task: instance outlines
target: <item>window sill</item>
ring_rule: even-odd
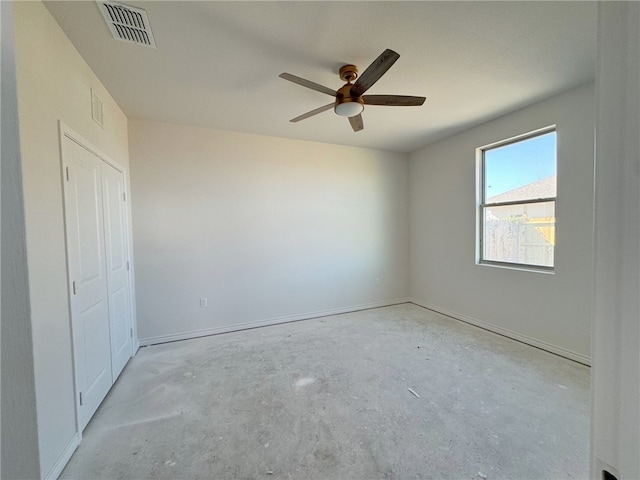
[[[512,270],[521,271],[534,273],[551,274],[551,275],[555,274],[555,267],[547,267],[527,265],[521,264],[509,263],[486,261],[478,261],[475,265]]]

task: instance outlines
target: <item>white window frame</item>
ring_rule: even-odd
[[[542,203],[554,202],[555,236],[557,241],[557,227],[558,223],[557,208],[557,191],[555,197],[532,199],[517,201],[486,203],[485,194],[485,152],[497,148],[517,143],[553,132],[558,132],[555,124],[483,146],[476,149],[477,192],[476,227],[477,236],[476,243],[476,264],[520,270],[547,273],[554,273],[556,264],[556,247],[554,243],[554,258],[552,266],[490,260],[484,259],[484,210],[488,207]],[[557,174],[557,159],[556,161],[556,176]]]

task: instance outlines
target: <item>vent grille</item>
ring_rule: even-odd
[[[96,93],[92,87],[91,92],[92,101],[91,104],[92,117],[94,121],[104,128],[104,120],[103,103],[99,96]]]
[[[148,18],[145,10],[109,1],[98,1],[99,8],[113,36],[118,40],[145,46],[156,48],[156,44],[152,34]]]

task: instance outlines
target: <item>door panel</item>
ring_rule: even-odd
[[[75,191],[76,205],[76,212],[78,243],[78,276],[75,282],[86,284],[96,281],[100,282],[104,274],[104,268],[101,251],[102,247],[102,206],[100,190],[98,165],[88,159],[80,157],[70,167],[73,178],[72,185]]]
[[[82,400],[78,404],[79,429],[83,429],[112,385],[109,320],[109,308],[107,298],[107,276],[104,253],[103,207],[101,177],[101,160],[96,156],[67,137],[63,137],[63,155],[67,178],[65,182],[65,209],[69,271],[71,286],[72,331],[76,371],[77,392]]]
[[[124,195],[125,191],[124,175],[120,172],[107,164],[103,164],[102,171],[102,182],[104,205],[104,216],[107,275],[110,317],[111,347],[111,357],[113,376],[114,381],[122,370],[132,354],[130,293],[128,263],[128,249],[126,233],[127,220]]]

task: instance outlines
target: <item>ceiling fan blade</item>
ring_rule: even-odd
[[[316,83],[294,75],[287,73],[280,73],[279,77],[292,82],[319,92],[327,94],[334,97],[336,96],[336,91],[322,85]]]
[[[318,114],[330,109],[334,107],[334,103],[330,103],[330,104],[325,105],[315,109],[297,117],[290,120],[290,122],[297,122]]]
[[[402,106],[419,106],[423,104],[426,99],[425,97],[397,95],[363,95],[362,99],[366,105]]]
[[[387,48],[357,79],[355,83],[351,88],[350,91],[353,96],[360,96],[379,80],[384,73],[397,61],[400,56],[399,54]]]
[[[354,131],[355,132],[362,131],[364,127],[362,115],[358,114],[357,116],[349,117],[349,121]]]

